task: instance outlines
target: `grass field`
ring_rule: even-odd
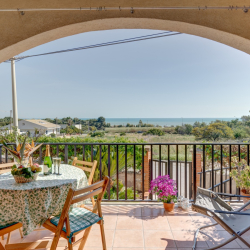
[[[173,127],[163,127],[165,128],[161,127],[117,127],[113,128],[113,127],[111,128],[105,128],[105,132],[106,131],[110,133],[119,133],[123,132],[130,133],[138,133],[136,132],[140,131],[144,132],[150,130],[148,129],[156,128],[161,130],[167,133],[173,133],[175,128]]]

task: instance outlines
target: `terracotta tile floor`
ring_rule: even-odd
[[[192,250],[194,231],[200,226],[213,223],[211,219],[196,213],[190,210],[188,212],[176,207],[174,212],[166,213],[161,205],[143,205],[103,205],[105,231],[108,250],[125,250],[129,249],[136,250],[162,250],[166,249],[181,250]],[[197,248],[200,250],[215,246],[231,236],[219,226],[215,227],[204,230],[204,234],[199,234],[199,238]],[[18,231],[13,232],[11,242],[22,242],[53,238],[53,234],[46,230],[42,231],[35,231],[21,240]],[[85,250],[102,250],[99,225],[94,225],[92,229],[86,245]],[[237,240],[221,248],[224,249],[248,249],[245,245]],[[250,231],[243,237],[250,243]],[[63,250],[65,247],[58,247],[58,250]],[[74,249],[78,249],[77,245]]]

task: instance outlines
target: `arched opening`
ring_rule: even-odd
[[[61,38],[81,33],[93,31],[117,29],[141,29],[164,30],[178,31],[179,32],[198,36],[219,42],[237,49],[250,54],[250,41],[244,38],[233,34],[199,25],[176,21],[152,19],[148,18],[112,18],[108,19],[103,19],[68,25],[39,34],[31,37],[1,50],[0,59],[0,63],[12,57],[25,51],[48,42]]]

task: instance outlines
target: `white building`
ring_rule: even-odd
[[[44,120],[39,120],[34,119],[30,120],[22,120],[18,122],[18,126],[20,130],[20,132],[29,132],[31,136],[34,136],[35,134],[35,130],[37,129],[41,135],[46,134],[44,135],[56,134],[60,134],[60,126],[56,124],[51,123]]]
[[[43,120],[31,119],[33,120],[22,120],[18,121],[18,128],[22,134],[22,132],[24,132],[29,133],[31,137],[35,136],[35,131],[37,130],[40,135],[49,135],[54,133],[55,134],[60,134],[60,126]],[[1,131],[5,131],[8,130],[7,134],[10,130],[10,125],[5,126],[0,128]]]

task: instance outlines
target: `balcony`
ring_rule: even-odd
[[[157,197],[150,194],[149,189],[150,181],[160,175],[168,174],[177,182],[179,194],[193,202],[196,196],[196,190],[198,186],[220,192],[225,192],[233,194],[239,194],[240,190],[236,188],[234,181],[229,176],[232,156],[236,156],[249,162],[249,144],[187,144],[183,143],[175,144],[131,144],[102,144],[98,143],[94,144],[66,144],[58,143],[50,144],[52,156],[57,155],[61,157],[65,163],[70,163],[73,156],[77,156],[86,160],[98,160],[98,174],[96,178],[99,179],[106,175],[110,176],[112,181],[107,190],[107,194],[102,206],[104,214],[105,230],[108,249],[118,250],[133,249],[159,250],[164,249],[192,249],[195,230],[201,226],[213,223],[211,219],[190,210],[186,211],[176,206],[173,212],[165,212],[161,203],[157,202]],[[199,234],[198,249],[206,249],[210,247],[214,247],[231,236],[220,226],[215,226],[215,230],[210,228],[206,229],[204,234]],[[47,230],[33,232],[21,240],[18,231],[13,232],[11,242],[24,242],[52,238],[53,234]],[[102,250],[99,227],[94,226],[87,243],[86,250]],[[234,240],[222,249],[249,249],[238,240]],[[41,164],[43,157],[46,143],[32,156]],[[10,160],[8,154],[0,145],[0,162],[6,162]],[[231,206],[237,207],[243,202],[239,199],[231,200]],[[244,234],[244,239],[250,242],[250,231]],[[118,179],[124,186],[120,191]],[[112,192],[112,187],[117,187],[116,192]],[[58,249],[65,249],[59,246]],[[62,246],[66,243],[62,241]]]
[[[137,204],[139,205],[116,205],[103,205],[104,219],[104,225],[108,250],[161,250],[165,249],[174,250],[191,250],[193,243],[194,233],[197,228],[204,225],[212,223],[210,219],[191,211],[186,212],[176,207],[174,213],[166,213],[161,205]],[[206,249],[210,247],[214,247],[218,244],[231,237],[222,227],[216,225],[216,230],[210,229],[204,230],[205,234],[200,234],[197,246],[198,250]],[[47,230],[41,231],[35,231],[30,234],[23,240],[20,239],[19,231],[17,230],[12,233],[11,243],[35,241],[38,240],[47,240],[53,238],[53,233]],[[86,244],[86,250],[102,250],[99,226],[95,225],[92,229]],[[236,240],[223,247],[223,249],[249,249],[238,240]],[[63,238],[60,242],[59,250],[63,250],[67,242]],[[244,235],[244,239],[250,242],[249,232]]]

